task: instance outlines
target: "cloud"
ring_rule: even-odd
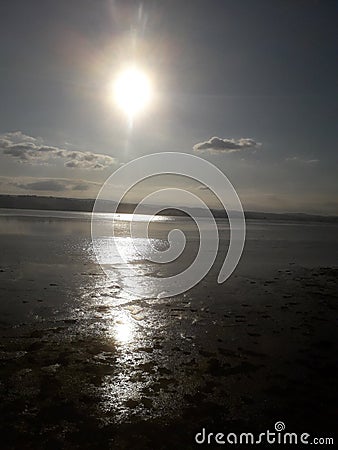
[[[16,179],[5,177],[0,178],[0,183],[13,186],[21,190],[34,191],[58,192],[65,191],[86,191],[93,188],[96,189],[102,185],[100,183],[92,182],[80,179],[49,178],[18,178]]]
[[[212,153],[229,153],[238,152],[250,148],[257,148],[261,146],[261,143],[256,142],[254,139],[247,138],[233,139],[213,137],[207,141],[195,144],[192,149],[196,152],[204,152],[208,151]]]
[[[42,142],[42,138],[40,137],[32,137],[23,133],[20,131],[13,131],[15,132],[10,132],[4,133],[0,136],[6,139],[12,140],[16,142]]]
[[[286,162],[296,163],[299,164],[308,165],[312,165],[317,163],[320,161],[317,159],[306,159],[296,156],[292,156],[294,157],[288,157],[286,158]]]
[[[38,181],[24,184],[16,184],[17,187],[24,190],[37,191],[44,191],[59,192],[67,190],[83,191],[88,190],[89,186],[87,182],[81,182],[77,181],[73,182],[68,180],[49,179],[49,180]]]
[[[69,150],[54,146],[46,145],[41,138],[35,138],[24,134],[19,131],[9,133],[0,134],[0,150],[2,150],[3,154],[11,157],[22,163],[36,164],[47,164],[56,159],[63,159],[65,167],[81,169],[103,169],[109,166],[117,164],[117,159],[105,154],[75,150]]]
[[[210,190],[210,188],[206,186],[202,185],[198,187],[198,190]]]
[[[0,183],[2,192],[10,194],[22,194],[23,191],[28,194],[33,194],[38,193],[44,195],[51,195],[56,192],[68,196],[82,196],[81,193],[86,191],[86,196],[93,198],[95,198],[101,186],[101,183],[80,179],[68,178],[49,178],[27,177],[8,177],[0,176]]]
[[[2,194],[17,195],[56,195],[63,197],[74,197],[83,198],[84,194],[88,198],[96,198],[98,192],[102,186],[101,182],[89,181],[79,178],[66,178],[24,177],[26,176],[12,177],[0,176],[0,185]]]

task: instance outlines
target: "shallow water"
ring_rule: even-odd
[[[187,240],[186,248],[180,258],[171,264],[161,265],[147,261],[147,238],[130,238],[130,220],[133,215],[118,215],[115,225],[115,238],[120,244],[124,254],[125,263],[121,265],[120,256],[107,250],[104,261],[107,265],[112,265],[114,273],[111,280],[107,279],[97,261],[92,245],[90,224],[91,214],[78,212],[18,210],[0,210],[0,239],[2,251],[0,257],[0,267],[12,266],[14,282],[27,283],[26,289],[43,289],[55,280],[67,290],[67,295],[63,299],[72,297],[79,298],[78,290],[87,291],[93,289],[91,276],[86,278],[81,274],[86,271],[87,266],[96,273],[95,289],[105,289],[110,282],[118,284],[121,291],[118,300],[135,298],[124,289],[130,286],[135,292],[135,285],[148,275],[167,276],[180,272],[190,265],[195,258],[199,242],[199,233],[193,221],[182,218],[160,216],[150,228],[150,241],[160,252],[168,248],[167,236],[170,231],[178,228],[185,233]],[[337,264],[338,244],[338,226],[334,224],[295,222],[276,222],[249,220],[247,224],[246,242],[242,257],[234,275],[227,281],[228,285],[234,282],[234,276],[264,278],[273,272],[290,264],[305,267],[331,266]],[[220,238],[218,256],[209,274],[202,283],[215,287],[217,274],[227,251],[229,240],[229,227],[227,221],[218,219],[217,224]],[[102,247],[104,252],[111,233],[109,215],[102,213]],[[11,304],[0,304],[2,315],[10,314]],[[146,216],[139,216],[138,221],[147,220]],[[7,280],[6,272],[3,272],[2,279]],[[194,288],[189,294],[194,298]],[[195,295],[199,295],[197,286]],[[206,228],[210,225],[205,221]],[[98,286],[99,279],[102,286]]]
[[[116,279],[108,279],[96,261],[90,234],[90,213],[16,211],[0,212],[0,291],[2,382],[0,386],[2,406],[5,416],[5,432],[10,448],[22,448],[22,442],[30,441],[28,448],[47,448],[53,441],[55,447],[112,448],[133,448],[132,440],[137,438],[138,448],[193,448],[193,433],[201,425],[237,427],[246,424],[244,432],[259,427],[260,423],[273,426],[272,419],[284,419],[294,427],[316,422],[319,409],[329,430],[334,420],[331,410],[333,381],[335,373],[333,357],[337,339],[332,313],[336,310],[336,291],[338,236],[336,225],[328,224],[256,221],[247,221],[247,239],[242,259],[231,278],[221,286],[216,283],[217,274],[227,249],[229,234],[227,221],[217,220],[221,235],[219,256],[207,277],[191,290],[172,299],[140,298],[125,290],[124,281],[133,278],[128,274],[136,268],[142,276],[154,273],[154,265],[139,258],[128,240],[129,217],[118,219],[118,238],[124,241],[129,252],[126,266],[116,268]],[[160,219],[151,229],[151,236],[157,246],[165,248],[168,230],[180,228],[186,231],[188,248],[181,265],[162,269],[162,276],[188,264],[196,250],[197,235],[195,225],[182,217]],[[163,432],[172,426],[167,447],[159,444]]]
[[[186,218],[159,217],[150,230],[151,243],[161,250],[167,249],[167,237],[170,230],[178,227],[186,234],[187,243],[184,255],[172,264],[160,265],[147,261],[144,256],[147,239],[138,239],[136,248],[130,235],[130,220],[133,215],[119,215],[115,227],[115,237],[121,244],[126,262],[122,264],[116,254],[107,254],[107,263],[113,266],[113,274],[110,280],[98,264],[92,245],[90,224],[91,214],[78,212],[18,210],[0,210],[0,236],[1,250],[0,259],[2,290],[8,292],[0,304],[2,322],[14,322],[44,319],[65,313],[69,315],[69,310],[83,305],[84,300],[92,295],[100,297],[113,288],[109,300],[112,305],[139,299],[137,287],[139,280],[155,274],[160,284],[160,277],[172,275],[186,268],[196,256],[199,235],[194,223]],[[338,244],[338,225],[318,223],[272,222],[251,220],[247,222],[246,244],[240,262],[233,275],[226,283],[230,289],[240,277],[246,277],[262,280],[278,270],[292,266],[310,267],[331,266],[337,264]],[[218,271],[227,251],[229,239],[228,221],[217,219],[220,239],[218,256],[207,277],[197,286],[188,292],[189,298],[200,300],[200,287],[222,292],[223,286],[216,283]],[[36,303],[18,303],[10,300],[11,290],[21,292],[23,302],[34,295],[38,298]],[[110,240],[109,215],[102,213],[102,224],[108,224],[106,238]],[[218,303],[218,298],[210,298],[207,306],[212,307],[212,303]]]

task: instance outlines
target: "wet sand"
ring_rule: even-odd
[[[338,267],[334,263],[337,253],[337,226],[284,227],[284,236],[277,225],[248,223],[248,239],[241,263],[231,278],[224,285],[216,285],[215,279],[220,262],[199,285],[183,295],[167,299],[136,299],[126,293],[121,285],[107,279],[95,261],[86,220],[1,218],[0,222],[1,238],[0,284],[1,338],[0,342],[1,380],[2,447],[20,449],[100,448],[127,449],[185,449],[201,447],[194,443],[195,434],[204,427],[212,432],[248,432],[272,430],[275,422],[281,419],[289,432],[299,430],[319,436],[333,436],[337,420],[337,283]]]

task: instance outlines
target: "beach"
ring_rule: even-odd
[[[258,220],[248,220],[245,248],[238,267],[225,283],[217,284],[217,275],[226,253],[229,234],[227,221],[218,220],[221,236],[219,253],[214,265],[206,277],[189,291],[172,298],[139,298],[126,290],[123,282],[128,279],[129,266],[116,270],[116,280],[109,279],[97,262],[91,241],[89,213],[11,210],[0,210],[0,267],[1,381],[0,388],[3,448],[32,449],[48,448],[187,449],[199,447],[194,436],[204,428],[214,433],[273,431],[276,421],[284,421],[287,431],[303,431],[315,436],[332,436],[336,428],[337,328],[338,225],[334,223]],[[182,218],[170,217],[154,225],[153,234],[164,246],[169,227],[186,229],[193,246],[197,239],[194,228]],[[156,269],[141,259],[129,263],[143,278]],[[121,213],[120,239],[125,239],[128,222]],[[195,250],[184,255],[182,265],[188,264]]]

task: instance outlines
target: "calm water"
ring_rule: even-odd
[[[128,263],[116,267],[116,279],[109,280],[98,265],[91,241],[90,226],[91,213],[23,210],[2,210],[0,212],[0,230],[1,250],[0,261],[2,290],[7,292],[0,305],[3,320],[22,320],[24,316],[37,317],[61,313],[66,304],[73,307],[91,294],[94,289],[96,293],[102,292],[116,283],[113,294],[109,296],[112,303],[128,302],[137,298],[123,288],[133,286],[135,269],[142,278],[158,269],[156,264],[147,262],[135,250],[129,234],[130,219],[131,215],[120,215],[116,231],[128,257]],[[247,234],[245,248],[240,262],[231,278],[226,283],[229,287],[240,277],[262,280],[276,272],[289,266],[314,267],[337,265],[338,243],[338,228],[336,224],[256,221],[250,219],[247,223]],[[175,228],[183,230],[187,237],[186,250],[178,262],[161,269],[161,275],[167,276],[183,269],[191,263],[195,256],[198,245],[198,234],[194,223],[184,218],[162,217],[153,224],[150,235],[154,245],[161,249],[166,249],[168,232]],[[220,238],[219,253],[215,263],[207,277],[202,282],[203,287],[215,289],[223,289],[215,284],[218,272],[227,250],[229,235],[228,223],[224,220],[217,220]],[[21,289],[23,296],[28,298],[35,290],[43,298],[47,296],[48,300],[29,308],[24,304],[17,304],[9,299],[11,290]],[[199,286],[189,291],[189,297],[200,298]],[[102,214],[102,222],[109,224],[109,215]],[[109,262],[114,264],[114,255],[108,255]],[[57,291],[50,288],[53,283],[58,285]],[[147,218],[139,217],[140,222]]]

